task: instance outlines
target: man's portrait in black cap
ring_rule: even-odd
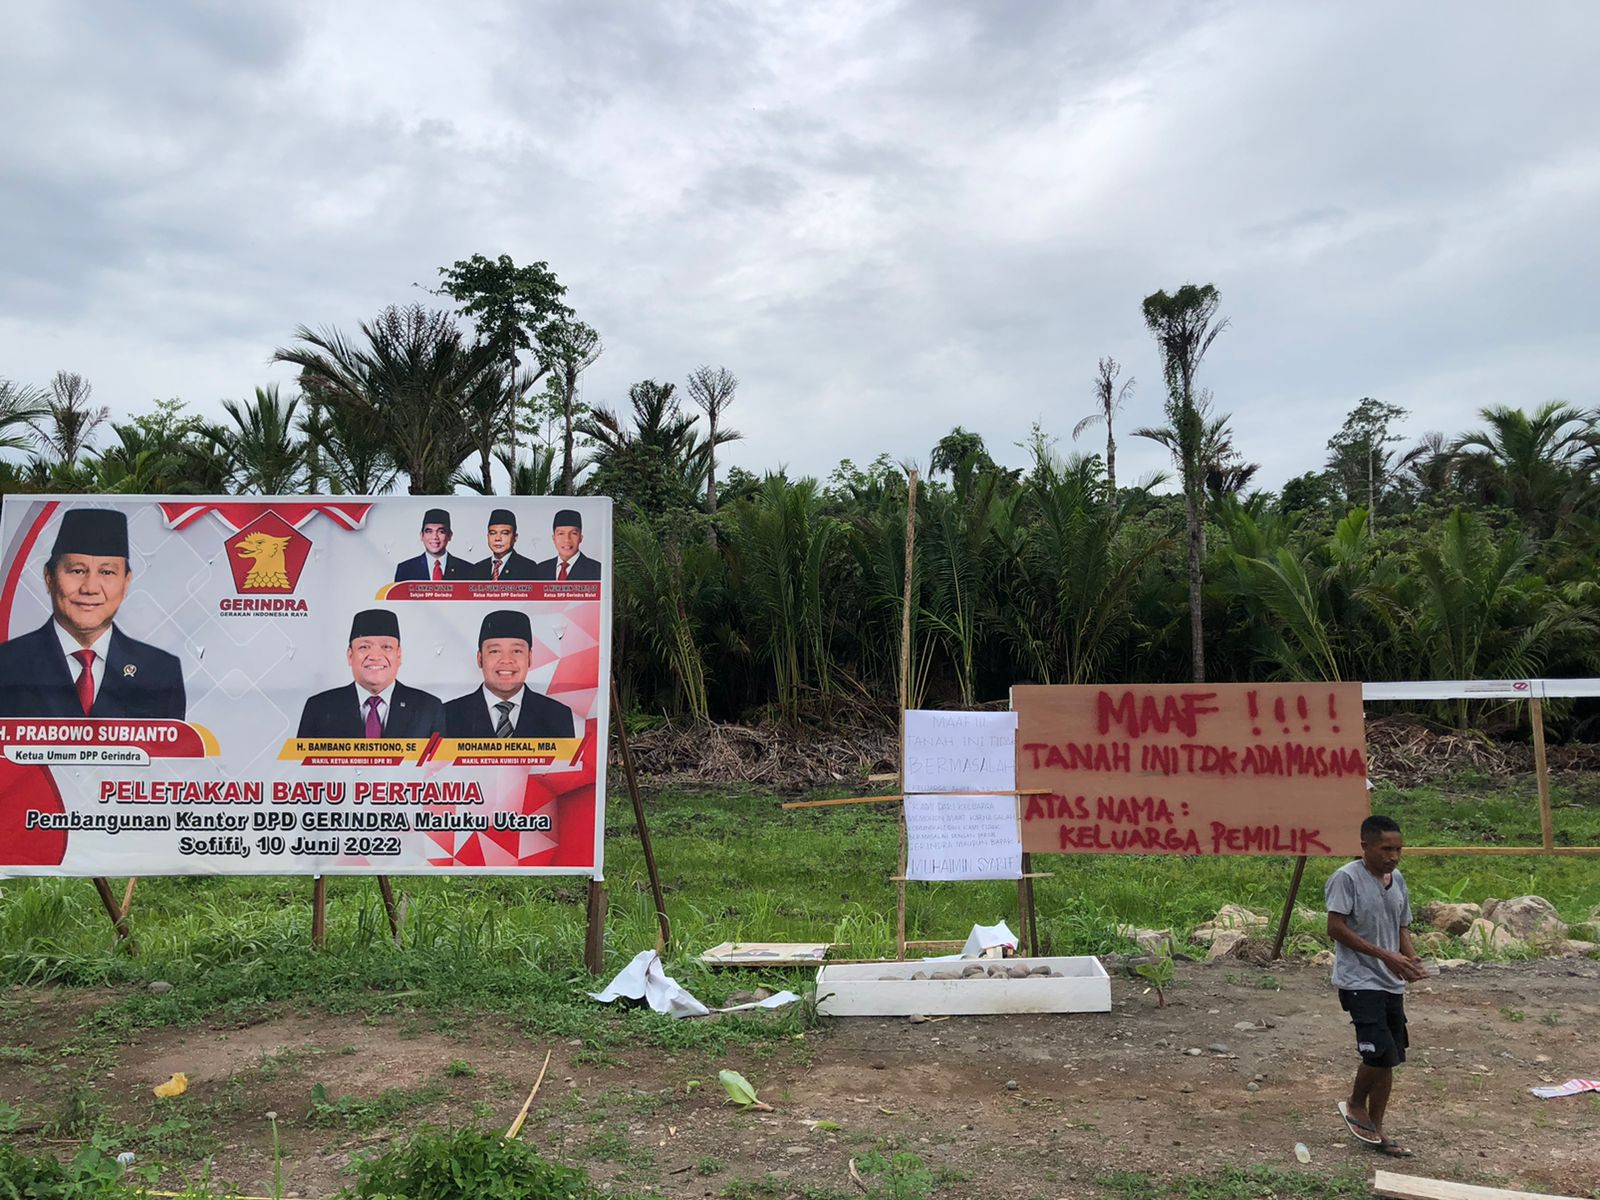
[[[552,540],[557,556],[537,563],[534,578],[540,580],[573,581],[599,581],[601,577],[600,563],[580,551],[583,538],[581,513],[573,509],[563,509],[556,512],[553,520]]]
[[[420,532],[423,553],[397,564],[394,577],[394,582],[462,580],[474,578],[473,566],[460,558],[449,554],[447,549],[452,536],[450,514],[442,508],[430,508],[425,512]]]
[[[529,688],[525,682],[531,666],[532,632],[527,613],[513,610],[495,610],[483,619],[479,632],[477,660],[482,676],[482,686],[445,704],[446,733],[453,738],[562,738],[577,736],[577,722],[572,709]]]
[[[474,564],[474,577],[479,580],[492,581],[528,581],[536,578],[534,561],[516,551],[517,525],[515,514],[507,508],[495,508],[490,514],[487,525],[486,538],[490,556]]]
[[[391,610],[373,609],[358,612],[353,619],[346,654],[354,682],[313,695],[305,703],[296,736],[303,738],[427,738],[444,731],[444,710],[441,701],[432,694],[406,686],[397,680],[402,658],[398,619]]]
[[[182,669],[177,656],[127,636],[114,622],[132,577],[126,514],[116,509],[70,508],[63,512],[52,550],[43,570],[54,614],[41,628],[0,644],[0,716],[186,719],[186,699]]]

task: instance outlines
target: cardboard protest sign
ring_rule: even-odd
[[[1023,849],[1036,853],[1129,853],[1343,855],[1358,852],[1358,827],[1370,811],[1360,684],[1232,684],[1073,686],[1016,686],[1011,693],[1017,717],[1018,786],[1048,793],[1023,798]]]
[[[0,519],[0,874],[601,874],[611,631],[611,504],[608,499],[463,497],[317,498],[6,497]]]

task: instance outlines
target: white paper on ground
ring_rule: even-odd
[[[1561,1085],[1548,1087],[1533,1087],[1529,1089],[1532,1094],[1541,1099],[1559,1098],[1591,1091],[1600,1092],[1600,1080],[1572,1078]]]
[[[1017,938],[1004,921],[995,925],[989,926],[974,925],[962,952],[962,957],[977,957],[983,950],[996,946],[1007,946],[1015,948],[1017,944]]]
[[[657,952],[652,949],[639,952],[599,993],[588,993],[590,998],[602,1003],[609,1003],[619,999],[644,1000],[653,1011],[669,1014],[675,1018],[703,1017],[713,1012],[729,1012],[755,1008],[775,1008],[799,1000],[798,995],[787,990],[763,1000],[716,1010],[708,1008],[666,973]]]
[[[902,793],[1011,791],[1016,787],[1015,773],[1016,712],[981,712],[910,710],[905,713],[905,743],[902,767]]]

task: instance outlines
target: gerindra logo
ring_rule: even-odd
[[[224,543],[237,590],[240,594],[282,595],[294,592],[310,550],[311,540],[270,510],[241,528]]]

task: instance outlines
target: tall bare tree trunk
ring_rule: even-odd
[[[574,441],[575,393],[577,378],[581,368],[577,360],[569,357],[564,364],[562,402],[563,438],[561,495],[574,495]]]
[[[1204,528],[1197,498],[1186,489],[1187,561],[1191,638],[1192,644],[1191,657],[1193,681],[1198,683],[1205,682],[1205,666],[1203,620],[1203,584]]]

